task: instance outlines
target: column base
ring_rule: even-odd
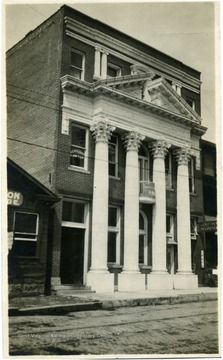
[[[174,289],[194,289],[198,288],[198,276],[192,273],[178,273],[174,275]]]
[[[51,290],[57,291],[61,286],[61,278],[59,277],[51,277]]]
[[[90,271],[87,273],[87,277],[86,280],[87,286],[91,286],[91,289],[97,293],[115,292],[114,291],[114,274],[112,274],[107,271],[108,272],[102,272]]]
[[[133,272],[135,273],[128,272],[124,272],[118,275],[118,291],[130,291],[134,292],[141,291],[145,291],[145,274],[141,274],[140,272]]]
[[[148,275],[147,280],[147,289],[150,290],[169,290],[173,289],[173,276],[168,273],[162,274],[154,274],[152,273]]]

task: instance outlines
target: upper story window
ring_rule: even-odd
[[[79,168],[86,169],[87,167],[87,148],[88,136],[88,132],[86,128],[78,125],[76,124],[72,124],[71,129],[71,140],[70,161],[70,165]]]
[[[118,137],[114,135],[111,135],[108,146],[109,152],[109,176],[116,177],[118,176]]]
[[[77,50],[72,49],[71,52],[71,75],[81,80],[84,80],[84,76],[85,60],[85,54]]]
[[[191,229],[191,239],[196,240],[197,238],[198,233],[197,226],[197,218],[195,217],[191,217],[190,221]]]
[[[170,152],[169,151],[166,155],[165,160],[165,171],[166,183],[166,187],[168,188],[172,188],[172,157]]]
[[[108,62],[107,67],[107,77],[117,77],[121,76],[121,68],[116,65],[112,63]]]
[[[166,217],[166,235],[167,243],[175,242],[174,241],[174,215],[170,214],[167,214]]]
[[[215,173],[216,169],[215,164],[215,158],[213,153],[211,152],[205,152],[203,156],[204,160],[203,170],[204,174],[205,175],[215,177]]]
[[[150,160],[149,153],[147,149],[144,145],[141,145],[141,146],[138,153],[139,172],[140,190],[143,190],[140,188],[144,186],[142,185],[146,182],[150,181]]]
[[[107,261],[111,263],[119,263],[120,261],[120,208],[118,207],[113,206],[109,206],[108,217],[108,248]]]
[[[14,215],[14,240],[12,250],[12,254],[18,256],[36,256],[37,242],[39,222],[39,218],[38,214],[34,213],[22,212],[18,212],[16,211]]]
[[[186,101],[190,107],[194,110],[195,110],[195,100],[189,97],[186,97]]]
[[[195,193],[195,161],[194,157],[191,157],[188,165],[189,167],[189,189],[190,193]]]

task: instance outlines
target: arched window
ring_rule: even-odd
[[[148,222],[146,214],[141,210],[140,209],[139,216],[139,264],[143,264],[148,265]]]

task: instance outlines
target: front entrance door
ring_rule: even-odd
[[[60,270],[61,282],[63,284],[68,284],[83,285],[83,276],[84,254],[84,243],[85,229],[62,227],[61,246],[61,266]]]

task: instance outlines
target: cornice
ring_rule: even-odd
[[[62,91],[65,92],[77,91],[88,96],[97,96],[101,94],[107,95],[115,98],[129,104],[143,108],[149,111],[158,115],[161,115],[168,119],[173,120],[185,125],[189,126],[195,132],[202,132],[206,129],[200,125],[200,121],[189,118],[185,115],[176,113],[170,110],[151,103],[138,98],[124,92],[119,89],[118,90],[103,84],[99,81],[95,83],[90,83],[84,82],[69,75],[66,75],[61,78]],[[178,99],[175,100],[178,101]]]
[[[201,81],[191,76],[185,72],[181,70],[177,69],[173,66],[155,58],[129,45],[99,31],[95,29],[89,27],[71,18],[66,16],[64,19],[66,27],[66,34],[72,37],[77,38],[77,34],[82,35],[79,39],[84,42],[88,43],[95,47],[102,47],[103,45],[103,50],[107,51],[115,56],[121,57],[121,54],[128,57],[124,58],[127,61],[134,64],[139,59],[144,62],[147,66],[151,66],[156,69],[160,71],[164,77],[164,72],[171,75],[175,78],[172,80],[177,79],[185,83],[198,89],[200,88]],[[107,44],[110,44],[110,48],[107,47]],[[112,49],[117,49],[117,53],[115,50]]]

